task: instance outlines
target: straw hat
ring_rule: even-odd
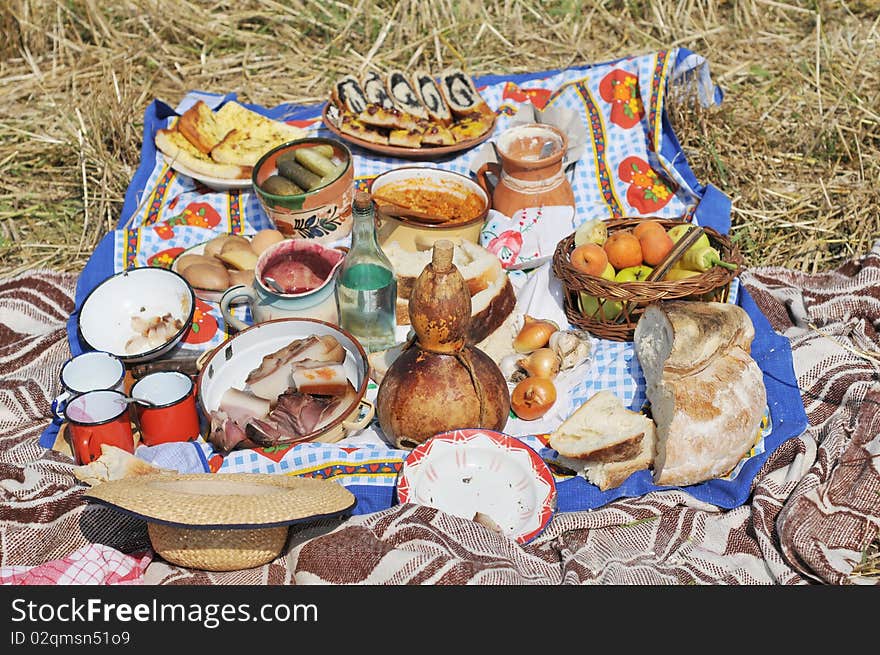
[[[289,524],[340,513],[353,507],[356,501],[354,495],[336,482],[290,476],[251,474],[154,474],[105,482],[87,491],[83,498],[103,504],[146,521],[153,548],[167,561],[190,568],[218,571],[236,570],[262,565],[276,558],[285,546]]]

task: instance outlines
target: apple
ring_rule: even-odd
[[[614,278],[616,282],[624,282],[643,281],[653,270],[653,268],[645,265],[640,265],[624,268],[619,270]]]
[[[607,225],[603,219],[593,219],[585,222],[576,229],[574,235],[574,243],[576,247],[587,243],[594,243],[599,245],[603,245],[607,239],[608,234]]]
[[[599,300],[594,296],[589,295],[580,291],[580,298],[581,312],[586,316],[601,321],[603,316],[605,320],[611,321],[618,317],[622,309],[622,303],[618,301],[607,301],[602,305],[601,314],[600,311]]]
[[[602,320],[602,314],[606,320],[611,321],[618,317],[622,310],[623,306],[622,302],[616,301],[606,301],[602,307],[601,316],[599,310],[599,301],[596,297],[580,291],[580,303],[582,313],[596,320]],[[603,278],[610,281],[614,281],[616,272],[612,265],[608,263],[601,276]]]

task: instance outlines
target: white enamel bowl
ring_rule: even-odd
[[[357,396],[350,407],[340,416],[325,427],[304,437],[302,441],[336,442],[362,429],[372,420],[375,411],[372,403],[364,398],[369,380],[369,365],[366,352],[351,334],[332,324],[317,319],[299,318],[283,318],[260,323],[243,330],[204,355],[199,361],[200,371],[198,378],[198,401],[206,417],[219,408],[223,394],[230,388],[245,389],[247,376],[262,363],[263,357],[280,349],[295,340],[311,336],[333,335],[346,351],[346,357],[343,364],[347,377],[355,389]]]
[[[77,323],[81,341],[90,349],[108,352],[118,357],[126,363],[139,363],[159,358],[177,345],[190,328],[195,308],[195,296],[193,290],[182,276],[167,269],[152,267],[139,267],[118,273],[103,281],[88,294],[80,308]],[[137,335],[131,323],[132,317],[139,316],[145,319],[162,316],[167,313],[181,322],[181,326],[163,343],[139,351],[127,352],[126,343]]]

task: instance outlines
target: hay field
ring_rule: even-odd
[[[103,234],[119,221],[124,193],[139,161],[144,108],[156,97],[174,105],[189,89],[238,93],[241,100],[270,106],[285,102],[322,102],[334,77],[347,72],[419,65],[434,69],[455,63],[474,75],[546,70],[684,46],[708,58],[714,79],[726,93],[722,106],[701,111],[685,100],[670,106],[671,119],[697,177],[722,189],[733,199],[733,234],[751,265],[778,264],[815,273],[865,253],[880,234],[877,206],[880,199],[880,39],[880,1],[802,0],[609,0],[592,2],[521,0],[352,0],[224,1],[160,0],[4,0],[0,16],[0,278],[39,266],[78,272]],[[873,548],[860,570],[880,576],[880,555]]]
[[[355,1],[348,3],[318,0],[209,2],[145,0],[102,2],[98,0],[7,0],[0,9],[0,252],[0,277],[37,267],[79,271],[102,235],[119,221],[124,193],[139,161],[143,110],[156,97],[175,105],[188,90],[237,91],[243,100],[271,106],[283,102],[320,102],[327,97],[330,83],[339,73],[419,64],[433,68],[456,63],[474,74],[536,71],[600,61],[684,45],[707,58],[715,80],[727,94],[721,107],[699,110],[684,100],[669,107],[673,124],[699,180],[717,185],[733,199],[733,233],[751,265],[781,264],[807,271],[823,270],[866,251],[880,232],[876,207],[880,192],[880,59],[876,56],[880,2],[737,0],[608,0],[601,2],[514,0]]]

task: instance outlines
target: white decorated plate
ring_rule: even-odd
[[[246,178],[218,178],[201,175],[192,171],[178,161],[174,161],[160,152],[158,154],[164,157],[166,162],[175,172],[189,177],[216,191],[224,191],[240,189],[246,189],[252,187],[252,180],[250,175]]]
[[[439,434],[415,448],[405,460],[397,486],[398,500],[433,507],[459,517],[497,525],[500,532],[522,544],[529,542],[545,529],[556,507],[556,488],[551,472],[538,453],[515,438],[492,430],[462,429]]]

